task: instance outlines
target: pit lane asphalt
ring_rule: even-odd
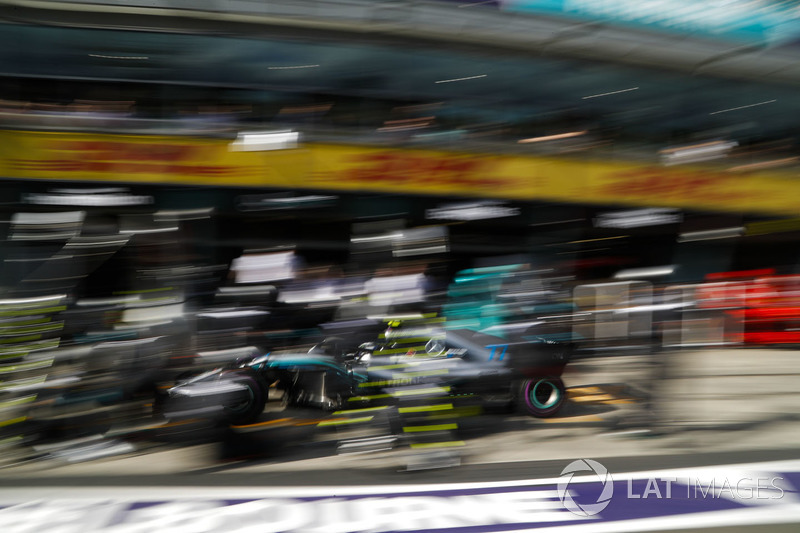
[[[106,475],[85,475],[77,471],[69,474],[27,476],[0,471],[0,488],[42,487],[165,487],[206,486],[210,487],[321,486],[345,486],[446,483],[466,483],[554,478],[558,477],[569,461],[553,460],[501,463],[467,464],[458,467],[407,472],[388,464],[379,467],[338,469],[334,468],[301,470],[252,471],[257,464],[213,467],[186,472],[172,472],[161,474],[115,474],[111,465]],[[747,450],[723,453],[713,452],[698,454],[659,455],[636,457],[594,457],[611,472],[629,472],[800,459],[800,448],[774,450]]]
[[[710,350],[670,354],[667,377],[652,355],[599,358],[574,362],[564,379],[574,394],[558,419],[540,420],[520,416],[498,415],[463,419],[462,429],[466,442],[459,467],[403,472],[409,452],[404,448],[358,455],[336,455],[336,433],[321,438],[313,425],[295,426],[269,432],[239,450],[235,436],[233,450],[218,443],[187,446],[134,441],[135,452],[77,464],[50,459],[0,467],[0,487],[95,486],[286,486],[480,482],[557,477],[568,463],[577,458],[597,459],[612,472],[621,472],[794,459],[800,459],[800,385],[800,350]],[[656,406],[648,405],[646,391],[655,384],[663,398]],[[260,448],[258,454],[246,453],[248,447]]]

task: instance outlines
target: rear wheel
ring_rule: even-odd
[[[537,417],[544,418],[552,416],[558,412],[564,403],[566,391],[563,381],[557,377],[544,377],[540,378],[526,379],[521,383],[519,391],[519,406],[521,410],[530,415]]]

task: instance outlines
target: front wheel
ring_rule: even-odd
[[[267,388],[259,377],[253,373],[249,372],[240,372],[231,372],[227,377],[234,383],[242,387],[243,390],[237,394],[236,400],[225,406],[225,410],[227,417],[231,423],[238,425],[251,423],[258,419],[265,407],[268,398],[268,393]]]
[[[520,385],[519,394],[519,406],[522,411],[534,417],[545,418],[552,416],[558,412],[562,406],[564,402],[566,394],[566,389],[562,380],[557,377],[544,377],[523,380]]]

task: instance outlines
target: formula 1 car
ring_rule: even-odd
[[[328,339],[305,353],[268,354],[242,359],[181,382],[169,388],[157,404],[165,418],[209,416],[235,424],[250,424],[261,415],[271,394],[279,395],[284,405],[317,408],[328,412],[390,401],[411,387],[436,386],[446,395],[462,398],[468,396],[489,403],[515,407],[532,416],[547,417],[554,415],[562,406],[565,398],[565,388],[561,375],[569,359],[569,345],[546,340],[515,342],[467,330],[454,330],[428,341],[423,352],[396,353],[375,342],[362,343],[355,351],[341,350],[342,339]]]

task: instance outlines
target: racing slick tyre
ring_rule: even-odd
[[[229,373],[228,377],[235,383],[244,387],[245,393],[240,400],[235,403],[225,406],[225,412],[228,419],[232,424],[237,425],[249,424],[257,420],[264,410],[268,397],[268,389],[261,378],[252,372],[237,371]]]
[[[519,387],[518,406],[521,411],[535,417],[546,418],[554,415],[559,411],[563,404],[566,396],[566,389],[562,380],[558,377],[541,377],[539,378],[527,379],[522,381]]]

